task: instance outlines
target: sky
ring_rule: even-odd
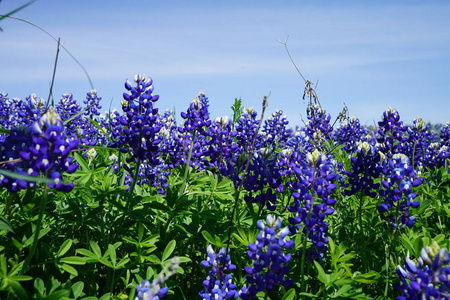
[[[306,105],[302,100],[304,82],[291,62],[281,41],[287,41],[287,46],[296,64],[305,78],[317,84],[316,91],[322,106],[334,120],[345,104],[348,108],[350,116],[357,116],[363,125],[373,125],[389,107],[396,109],[405,123],[410,125],[417,115],[432,124],[450,122],[450,1],[381,0],[377,1],[303,1],[233,1],[116,1],[86,1],[38,0],[13,16],[29,21],[42,28],[56,38],[60,38],[64,46],[85,68],[102,100],[103,110],[115,108],[120,109],[125,79],[132,80],[135,74],[144,74],[153,78],[154,93],[160,95],[156,107],[175,110],[180,121],[179,113],[186,110],[192,100],[202,90],[209,99],[211,118],[233,114],[231,108],[235,98],[241,98],[243,105],[261,111],[261,99],[270,93],[266,116],[280,108],[287,116],[291,126],[301,125],[306,116]],[[4,18],[0,23],[0,92],[23,99],[33,93],[47,99],[54,66],[57,43],[45,33],[26,23]],[[83,70],[64,50],[59,53],[53,93],[56,102],[63,93],[71,93],[81,104],[91,87]],[[2,0],[0,4],[0,14],[4,14],[27,2],[19,0]]]

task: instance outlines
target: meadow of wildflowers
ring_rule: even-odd
[[[77,99],[66,93],[52,106],[34,93],[24,99],[10,98],[6,92],[0,94],[0,299],[9,299],[383,299],[450,299],[450,178],[448,172],[450,157],[450,123],[433,126],[418,118],[408,125],[401,120],[401,113],[390,107],[381,112],[377,126],[363,127],[357,118],[341,115],[336,124],[319,103],[310,101],[305,125],[290,124],[283,112],[275,109],[264,118],[270,99],[265,98],[261,108],[243,108],[237,98],[228,116],[210,119],[208,96],[201,92],[177,114],[164,109],[164,95],[158,96],[152,78],[137,74],[133,80],[125,80],[122,108],[101,114],[101,94],[94,90],[88,92],[85,99]]]

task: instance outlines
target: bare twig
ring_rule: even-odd
[[[54,68],[53,70],[52,79],[50,87],[48,99],[47,101],[45,110],[48,110],[51,96],[52,96],[53,86],[55,78],[56,71],[58,58],[61,47],[64,45],[60,44],[60,38],[58,38],[58,45],[56,54],[55,59]]]
[[[284,45],[288,55],[292,63],[306,84],[307,81],[295,63],[291,55],[287,46],[287,43],[289,36],[287,36],[286,40],[283,42],[279,40],[277,41],[280,43]]]
[[[304,77],[300,70],[297,66],[291,55],[287,46],[288,36],[284,42],[279,40],[277,41],[280,43],[284,46],[289,57],[292,63],[299,74],[303,80],[305,84],[305,87],[302,98],[305,102],[305,98],[309,97],[309,101],[307,111],[309,117],[310,113],[314,113],[313,105],[319,105],[320,108],[322,106],[321,105],[315,90],[313,87],[313,83],[309,80]],[[318,83],[318,81],[317,80],[316,87]]]
[[[59,41],[55,38],[55,37],[45,30],[37,25],[33,23],[23,19],[10,16],[6,15],[0,15],[0,17],[6,17],[15,20],[23,22],[28,24],[40,30],[49,36],[54,40],[57,42]],[[94,89],[94,87],[91,79],[88,73],[81,63],[63,46],[60,47],[65,50],[68,55],[79,65],[85,74],[89,82],[91,89]]]

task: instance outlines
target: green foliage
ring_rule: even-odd
[[[64,175],[76,184],[74,190],[66,194],[54,191],[48,193],[38,238],[38,246],[26,270],[22,269],[32,247],[40,210],[39,204],[45,192],[42,188],[23,191],[14,195],[0,190],[0,298],[41,299],[135,299],[135,286],[143,279],[153,280],[177,255],[181,264],[172,277],[164,283],[171,289],[166,299],[196,299],[208,272],[199,265],[206,257],[206,248],[210,243],[214,249],[228,246],[228,232],[236,195],[236,212],[231,223],[230,257],[237,269],[233,274],[233,281],[239,289],[246,281],[244,267],[252,264],[246,254],[249,243],[254,243],[259,232],[256,222],[269,214],[261,205],[244,201],[247,191],[237,193],[231,180],[205,170],[199,171],[191,167],[187,171],[183,165],[171,171],[166,195],[159,195],[156,189],[148,185],[137,185],[131,195],[124,184],[125,175],[134,176],[137,167],[135,162],[127,162],[127,154],[118,154],[121,167],[116,173],[111,169],[110,155],[119,153],[114,149],[96,147],[96,157],[88,160],[85,151],[71,154],[81,167],[74,173]],[[321,262],[302,260],[302,253],[313,246],[301,233],[290,238],[296,243],[290,251],[292,255],[288,277],[294,282],[290,288],[276,287],[266,295],[263,291],[257,296],[261,299],[394,299],[398,294],[392,287],[397,280],[395,268],[403,263],[408,252],[412,257],[418,257],[422,248],[436,241],[440,246],[449,250],[450,208],[448,198],[450,191],[450,177],[446,169],[424,171],[422,175],[429,184],[422,186],[417,192],[421,205],[413,211],[417,226],[393,233],[386,231],[376,209],[380,199],[360,195],[346,196],[339,187],[334,191],[335,212],[329,219],[329,237],[328,252]],[[288,225],[288,218],[292,216],[285,208],[293,202],[289,190],[279,194],[277,208],[274,214],[282,217],[284,225]],[[351,167],[350,159],[341,147],[329,144],[325,146],[347,170]],[[233,109],[237,117],[241,111],[241,102],[236,99]],[[275,149],[272,155],[279,155],[281,149]],[[281,179],[285,183],[292,179],[287,176]],[[178,192],[184,184],[183,193]]]
[[[231,108],[233,112],[233,117],[232,121],[233,127],[232,126],[233,130],[236,123],[241,116],[243,111],[242,100],[237,98],[236,97],[234,103],[231,107]]]

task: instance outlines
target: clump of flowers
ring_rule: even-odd
[[[286,145],[287,141],[291,135],[292,129],[286,127],[289,123],[286,115],[283,115],[283,111],[278,109],[265,121],[261,132],[261,136],[263,140],[261,146],[265,148],[282,147]]]
[[[333,138],[339,145],[343,145],[345,150],[349,152],[354,152],[358,147],[358,143],[362,142],[362,141],[366,140],[365,135],[367,135],[367,131],[360,123],[359,119],[355,117],[351,117],[348,121],[344,121],[340,126],[334,133]]]
[[[407,139],[404,135],[408,128],[407,126],[404,126],[402,121],[400,121],[400,116],[398,112],[390,107],[383,113],[382,120],[378,122],[379,127],[378,134],[377,143],[378,149],[389,157],[396,153],[403,153],[402,146],[403,148],[403,143],[407,141]]]
[[[158,108],[153,108],[153,103],[159,99],[159,95],[153,95],[154,86],[152,85],[153,81],[151,78],[144,75],[137,75],[133,78],[137,86],[132,86],[128,79],[124,85],[128,92],[123,94],[122,108],[126,116],[126,122],[127,128],[122,129],[125,136],[124,144],[121,149],[126,152],[130,151],[133,157],[143,161],[147,160],[151,165],[160,165],[158,147],[161,141],[157,135],[161,128],[157,123],[158,115]]]
[[[181,116],[185,121],[182,127],[178,129],[180,133],[197,131],[203,133],[205,129],[205,127],[209,127],[211,124],[211,120],[209,120],[209,115],[208,108],[209,106],[208,99],[202,91],[194,99],[190,104],[189,108],[188,108],[187,112],[181,112]]]
[[[372,146],[366,142],[357,142],[356,155],[350,159],[351,161],[352,171],[343,171],[348,177],[348,183],[343,184],[350,189],[344,191],[346,195],[353,195],[361,191],[362,191],[368,196],[374,198],[377,194],[377,190],[379,189],[379,185],[374,180],[380,177],[382,169],[381,166],[381,154]]]
[[[231,263],[230,257],[227,253],[226,247],[221,248],[217,254],[213,250],[211,244],[207,248],[207,260],[203,260],[201,263],[201,267],[207,268],[211,267],[206,278],[203,282],[204,288],[198,295],[204,300],[215,299],[229,299],[238,298],[240,294],[236,291],[236,287],[232,282],[232,273],[227,274],[224,272],[231,272],[236,270],[236,266]]]
[[[289,249],[294,245],[294,241],[286,241],[285,238],[289,233],[288,226],[281,229],[282,221],[280,217],[269,215],[266,220],[267,226],[260,219],[257,223],[257,227],[261,230],[257,237],[256,242],[248,245],[248,255],[253,261],[252,267],[245,266],[244,270],[247,274],[246,278],[249,285],[242,288],[240,292],[240,297],[245,300],[254,298],[259,291],[270,291],[278,284],[288,287],[292,284],[292,280],[287,280],[285,277],[289,271],[289,267],[285,265],[291,260],[291,254],[284,254],[283,249]]]
[[[314,105],[310,110],[308,116],[309,121],[306,126],[304,130],[305,130],[307,136],[310,137],[310,141],[314,146],[315,148],[319,148],[322,146],[326,139],[330,139],[333,129],[331,122],[330,124],[331,119],[331,115],[326,113],[326,111],[318,105]]]
[[[337,202],[335,199],[330,198],[331,193],[337,186],[333,182],[336,177],[335,170],[331,160],[317,150],[315,150],[311,153],[307,153],[306,157],[306,161],[300,162],[299,167],[294,168],[294,172],[297,178],[296,182],[292,183],[292,195],[294,199],[293,205],[288,207],[289,211],[295,213],[294,217],[289,218],[291,232],[294,233],[301,230],[306,235],[313,244],[313,248],[308,250],[308,255],[311,260],[322,260],[327,249],[328,237],[324,236],[328,233],[328,224],[325,217],[334,213],[333,205]]]
[[[450,299],[450,254],[446,249],[442,248],[434,241],[432,245],[422,249],[420,256],[415,263],[407,256],[404,268],[400,266],[397,267],[397,273],[401,280],[401,284],[395,285],[396,289],[404,293],[396,299],[400,300],[417,299]]]
[[[51,106],[46,113],[29,127],[14,128],[4,141],[0,143],[0,155],[1,159],[4,163],[2,168],[24,175],[38,177],[41,173],[44,177],[52,179],[53,182],[48,184],[49,187],[61,191],[68,192],[73,189],[73,183],[65,184],[62,179],[62,172],[73,173],[79,165],[73,161],[73,157],[69,157],[70,152],[79,146],[77,138],[70,138],[66,136],[62,120]],[[14,192],[34,186],[36,183],[19,179],[15,179],[1,175],[0,178],[0,184],[6,187],[10,192]]]
[[[377,207],[382,218],[388,221],[388,227],[394,231],[406,227],[404,226],[413,227],[414,225],[415,216],[411,216],[410,211],[410,207],[416,208],[420,205],[420,201],[415,201],[417,194],[412,191],[412,188],[418,186],[422,183],[422,179],[416,175],[416,173],[413,168],[409,163],[409,159],[406,155],[397,153],[393,155],[391,159],[389,159],[382,169],[382,173],[386,176],[382,182],[382,187],[379,192],[380,196],[382,196],[384,201],[382,204]]]
[[[85,99],[83,102],[86,106],[86,111],[83,113],[87,116],[91,116],[89,117],[92,118],[95,116],[99,116],[100,114],[99,110],[103,107],[99,105],[100,101],[102,98],[98,96],[97,91],[94,89],[87,93],[86,101]]]

